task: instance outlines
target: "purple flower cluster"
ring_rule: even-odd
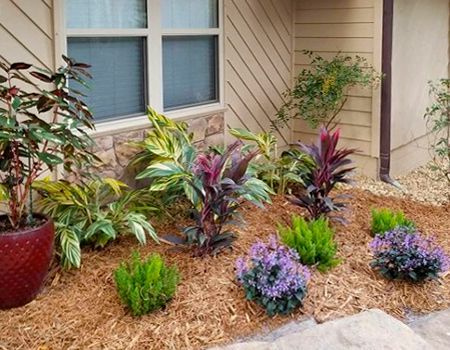
[[[266,308],[269,316],[277,313],[286,314],[301,303],[306,293],[306,286],[311,276],[308,268],[300,264],[298,254],[293,250],[285,246],[280,245],[276,237],[272,236],[268,243],[258,242],[252,246],[248,257],[244,258],[239,258],[236,263],[236,273],[237,279],[242,285],[246,292],[247,299],[256,301]]]
[[[370,244],[370,246],[374,259],[370,265],[379,271],[383,275],[388,278],[395,279],[405,279],[413,281],[422,281],[431,278],[438,278],[440,273],[447,271],[450,267],[450,260],[442,248],[436,245],[433,239],[423,237],[417,232],[412,233],[403,227],[399,227],[391,231],[389,231],[384,235],[377,235]]]

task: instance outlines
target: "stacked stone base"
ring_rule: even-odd
[[[96,155],[102,160],[103,164],[97,168],[97,173],[104,177],[110,177],[119,179],[134,187],[137,185],[134,178],[139,169],[135,169],[128,167],[129,161],[140,151],[132,143],[144,140],[148,129],[137,130],[119,133],[111,133],[111,135],[103,136],[94,138],[97,144],[95,150]],[[216,114],[208,116],[193,119],[185,121],[189,124],[189,130],[193,135],[193,143],[200,149],[206,149],[211,146],[224,145],[224,114]]]

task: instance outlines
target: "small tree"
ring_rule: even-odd
[[[365,58],[358,56],[352,57],[339,54],[328,60],[310,51],[303,51],[311,60],[312,69],[303,69],[296,79],[294,87],[284,92],[285,102],[277,113],[275,124],[280,125],[286,124],[293,118],[299,118],[305,120],[311,127],[315,129],[323,123],[328,129],[336,119],[346,102],[349,89],[353,87],[373,87],[377,85],[380,80],[381,76],[370,66]]]
[[[430,96],[432,97],[433,101],[431,106],[427,108],[425,116],[429,130],[432,136],[431,147],[433,154],[433,169],[436,171],[445,179],[450,183],[450,79],[441,79],[437,82],[429,82],[430,90]]]
[[[0,61],[0,201],[6,202],[10,227],[15,230],[33,223],[32,196],[32,183],[47,170],[51,171],[57,166],[62,165],[65,171],[70,172],[73,167],[79,167],[83,164],[92,162],[97,159],[89,150],[94,145],[85,130],[94,128],[92,114],[76,93],[67,86],[70,79],[85,85],[84,79],[91,77],[88,71],[89,65],[78,63],[64,56],[66,64],[55,72],[36,68],[29,64],[20,62],[11,64]],[[41,83],[36,85],[35,78]]]

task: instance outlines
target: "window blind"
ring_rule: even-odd
[[[145,61],[144,57],[145,39],[140,37],[90,38],[68,38],[68,52],[69,56],[80,62],[92,64],[91,73],[94,77],[89,83],[90,87],[87,91],[75,82],[73,88],[84,91],[88,96],[84,101],[91,109],[96,120],[140,114],[144,114],[146,105],[145,76]]]
[[[164,108],[167,109],[197,105],[214,102],[218,100],[217,75],[217,44],[218,38],[215,36],[168,36],[163,38],[163,80]]]

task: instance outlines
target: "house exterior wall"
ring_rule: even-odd
[[[377,70],[381,71],[382,0],[223,0],[223,88],[224,94],[223,105],[205,110],[170,114],[168,116],[188,121],[198,136],[199,146],[231,141],[225,130],[228,126],[244,128],[257,132],[270,129],[272,120],[283,100],[282,93],[291,86],[295,75],[309,64],[301,50],[312,50],[329,57],[339,52],[364,56]],[[426,80],[448,76],[448,22],[449,0],[395,0],[395,18],[393,100],[392,162],[393,174],[398,174],[424,162],[428,158],[425,126],[422,117],[427,101]],[[52,69],[59,65],[63,39],[61,31],[61,0],[0,0],[0,56],[9,61],[24,61]],[[377,176],[379,147],[380,89],[368,90],[354,89],[340,116],[344,146],[356,148],[360,151],[355,157],[363,172],[373,177]],[[108,175],[122,176],[124,160],[133,152],[124,145],[126,139],[142,139],[148,123],[123,120],[99,125],[95,136],[99,143],[98,150],[107,162],[101,171]],[[291,127],[276,131],[282,147],[300,140],[307,142],[315,138],[316,132],[297,120]],[[211,124],[222,125],[217,132],[211,133]]]
[[[2,0],[0,3],[0,56],[10,62],[27,62],[50,69],[54,69],[54,37],[52,0]]]
[[[393,63],[392,126],[392,174],[397,175],[403,173],[427,162],[430,158],[426,124],[423,116],[430,101],[428,93],[428,81],[448,77],[449,49],[449,0],[433,0],[429,1],[413,0],[396,0],[394,11]]]
[[[259,132],[271,129],[271,122],[274,118],[278,109],[283,104],[282,93],[292,85],[293,49],[293,0],[250,0],[246,1],[234,0],[224,0],[225,61],[225,102],[227,109],[225,113],[225,124],[230,127],[248,129],[254,132]],[[287,146],[291,141],[291,130],[287,127],[275,132],[282,146]],[[226,140],[231,141],[228,134]]]
[[[382,14],[381,1],[377,0],[295,0],[295,67],[294,74],[296,75],[309,64],[308,58],[301,51],[306,50],[311,50],[329,59],[339,52],[351,55],[359,55],[366,58],[374,67],[377,71],[381,71],[381,25]],[[357,148],[358,152],[355,158],[362,172],[375,178],[377,170],[377,159],[379,148],[379,128],[380,88],[375,89],[354,89],[350,91],[348,100],[339,116],[343,146]],[[308,142],[315,139],[317,131],[310,129],[304,121],[296,120],[294,124],[294,141],[300,140],[304,142]]]

